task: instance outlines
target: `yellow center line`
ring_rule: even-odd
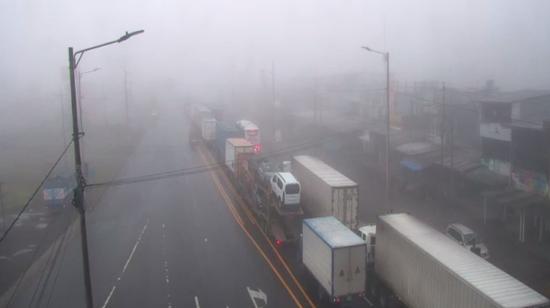
[[[250,214],[249,217],[252,221],[258,228],[275,253],[277,257],[283,265],[283,266],[299,289],[308,303],[311,307],[315,308],[316,306],[306,292],[293,273],[290,269],[288,265],[277,249],[273,244],[267,235],[259,225],[253,215]],[[242,199],[234,189],[230,186],[231,191],[239,197],[237,201],[242,209],[244,209],[245,212],[250,213],[250,211]],[[226,176],[223,173],[222,176]]]
[[[218,191],[225,202],[224,202],[241,228],[270,267],[287,291],[297,306],[303,308],[303,305],[299,302],[297,298],[280,274],[271,261],[252,236],[244,226],[243,222],[234,205],[219,181],[214,172],[210,171],[209,172]],[[200,148],[197,148],[202,160],[206,165],[207,160]]]
[[[297,286],[303,295],[310,305],[312,307],[316,307],[315,305],[303,288],[293,273],[290,269],[283,257],[280,254],[278,250],[273,244],[272,242],[264,231],[260,228],[259,229],[260,231],[275,253],[287,272],[288,272],[291,277],[293,281]],[[240,205],[244,207],[246,206],[244,205]],[[243,201],[238,201],[241,202]]]

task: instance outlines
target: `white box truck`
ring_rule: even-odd
[[[201,124],[201,135],[204,141],[209,142],[213,142],[216,138],[216,119],[212,118],[203,118]]]
[[[253,145],[249,142],[243,138],[226,138],[225,157],[225,163],[226,165],[232,173],[236,173],[236,166],[238,162],[236,161],[239,157],[239,154],[253,154],[254,152]]]
[[[300,156],[294,156],[292,164],[292,172],[301,185],[302,190],[301,195],[302,206],[307,215],[311,217],[334,216],[348,227],[355,230],[357,227],[358,187],[356,183],[319,159],[309,156],[304,155]]]
[[[357,295],[363,294],[365,290],[366,272],[365,264],[366,252],[366,245],[362,239],[333,216],[304,219],[302,225],[302,262],[318,283],[320,290],[319,295],[328,295],[327,299],[334,303],[351,300]]]
[[[481,307],[512,307],[519,308],[550,307],[550,303],[548,299],[480,257],[460,246],[440,232],[426,225],[408,214],[387,214],[379,217],[376,228],[376,241],[374,273],[369,272],[367,276],[368,294],[373,289],[378,290],[379,306],[387,306],[389,295],[398,299],[409,308],[452,307],[476,308]],[[378,284],[372,281],[378,279]]]

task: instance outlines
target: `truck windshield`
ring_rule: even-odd
[[[287,186],[286,184],[285,192],[288,194],[295,194],[299,193],[300,189],[300,186],[297,184],[288,184]]]

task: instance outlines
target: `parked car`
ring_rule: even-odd
[[[459,243],[462,246],[466,248],[485,259],[489,259],[489,254],[488,249],[485,244],[482,243],[476,233],[469,228],[461,224],[453,223],[446,228],[446,232],[447,236]]]

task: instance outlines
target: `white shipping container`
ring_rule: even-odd
[[[305,266],[327,293],[332,297],[341,297],[365,292],[365,271],[366,245],[363,240],[334,217],[330,216],[326,217],[307,219],[303,220],[302,227],[302,261]]]
[[[356,183],[319,159],[309,156],[302,155],[293,157],[292,170],[294,175],[300,183],[302,188],[301,197],[302,205],[307,215],[315,217],[330,216],[334,216],[348,227],[355,230],[357,226],[358,188]]]
[[[378,277],[410,308],[462,307],[466,308],[491,307],[549,307],[550,303],[548,299],[480,257],[462,247],[436,230],[424,224],[408,214],[390,214],[379,217],[376,232],[375,270]]]
[[[235,161],[239,153],[254,153],[254,150],[252,144],[246,140],[242,138],[229,138],[226,140],[225,157],[225,163],[228,168],[233,172],[235,172]]]
[[[203,140],[207,141],[211,141],[215,140],[216,136],[216,120],[212,118],[204,118],[206,119],[202,119],[201,128],[201,133]]]

